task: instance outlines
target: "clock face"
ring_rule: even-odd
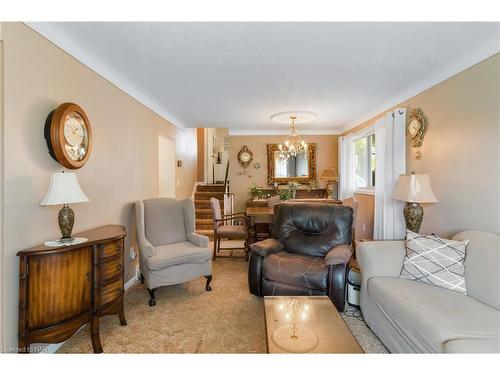
[[[241,161],[246,162],[247,162],[251,159],[251,155],[248,152],[244,152],[240,154],[240,157]]]
[[[408,127],[408,132],[411,137],[415,137],[418,133],[420,129],[421,125],[421,123],[416,119],[412,119],[409,124]]]
[[[63,129],[65,142],[65,150],[70,158],[75,161],[81,161],[85,156],[88,149],[88,135],[87,128],[83,119],[77,112],[72,112],[66,116]]]

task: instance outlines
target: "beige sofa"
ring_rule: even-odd
[[[453,238],[458,240],[470,239],[466,252],[465,268],[467,295],[421,282],[407,280],[399,278],[405,254],[405,241],[381,241],[361,242],[356,250],[362,276],[361,303],[362,313],[367,324],[376,334],[392,353],[473,353],[500,352],[500,236],[476,231],[467,231],[458,234]]]

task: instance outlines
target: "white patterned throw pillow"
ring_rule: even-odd
[[[433,234],[429,235],[422,235],[408,230],[406,241],[406,253],[400,277],[404,279],[419,281],[441,287],[450,289],[466,295],[466,289],[464,263],[466,251],[466,247],[470,240],[458,241],[443,239],[438,237]]]

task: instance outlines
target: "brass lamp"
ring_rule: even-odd
[[[438,201],[432,190],[429,176],[426,174],[415,174],[415,172],[411,172],[411,174],[400,175],[397,186],[392,198],[398,200],[406,202],[403,212],[407,229],[412,231],[418,233],[423,219],[423,209],[420,205],[420,203],[437,203]]]
[[[320,179],[327,180],[326,190],[327,192],[328,199],[334,199],[334,192],[335,188],[333,182],[333,181],[337,182],[338,180],[338,176],[337,172],[335,168],[327,167],[323,172],[320,178]]]
[[[62,236],[60,239],[61,242],[69,242],[73,241],[73,237],[71,235],[74,223],[74,212],[67,204],[74,203],[87,202],[89,200],[80,187],[75,173],[68,173],[62,172],[60,173],[54,173],[51,178],[48,190],[45,196],[40,203],[40,205],[57,205],[62,204],[63,206],[59,212],[58,217],[59,226]]]

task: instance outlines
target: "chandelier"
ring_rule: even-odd
[[[297,157],[306,158],[308,149],[306,142],[298,135],[297,130],[295,123],[297,116],[292,114],[289,118],[291,119],[290,135],[288,136],[284,142],[278,145],[279,152],[278,153],[278,158],[281,160],[286,160],[290,158],[295,158]]]

